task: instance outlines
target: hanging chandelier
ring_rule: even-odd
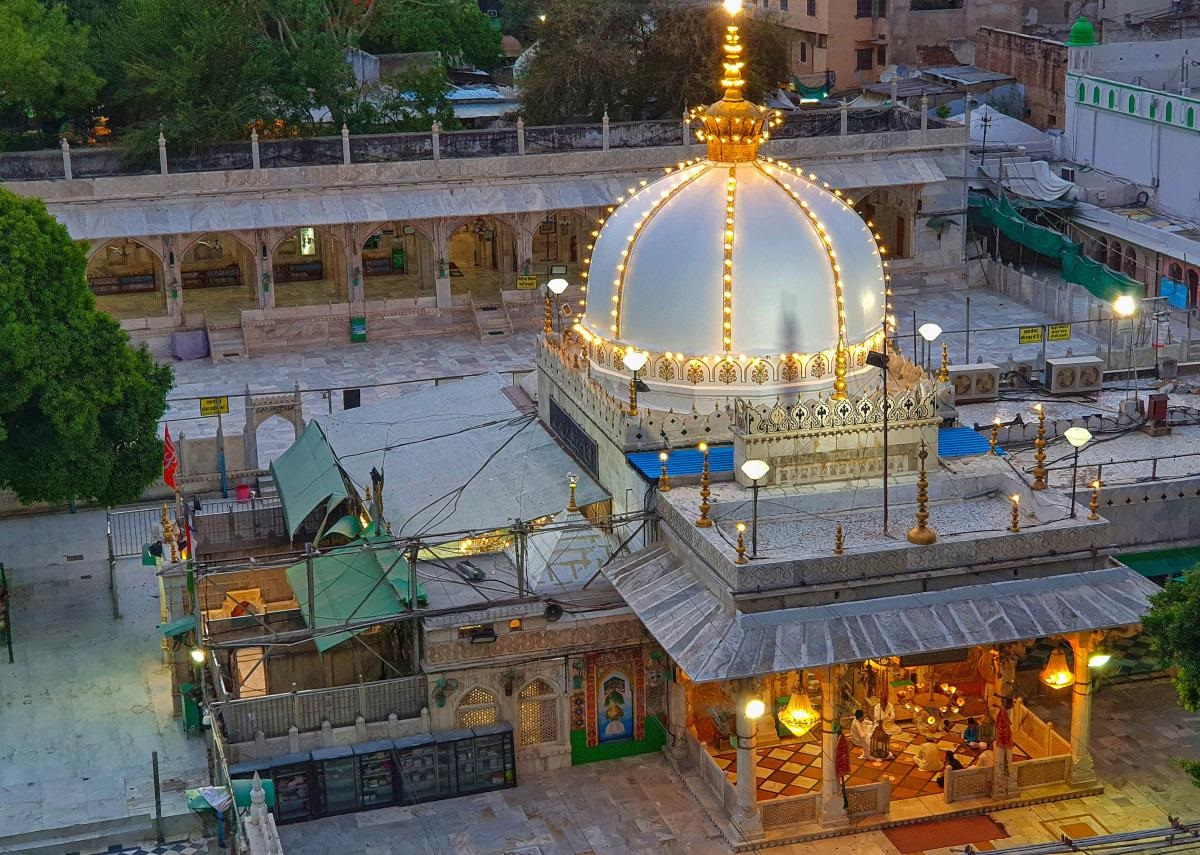
[[[820,720],[820,715],[813,707],[802,676],[796,690],[791,694],[787,706],[778,716],[780,722],[795,736],[802,736],[811,730]]]
[[[1046,664],[1039,676],[1042,682],[1051,688],[1056,689],[1066,688],[1075,682],[1075,677],[1068,665],[1065,653],[1061,647],[1057,647],[1050,655]]]

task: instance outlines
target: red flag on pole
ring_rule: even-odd
[[[844,733],[839,733],[838,741],[836,745],[836,754],[835,769],[836,773],[839,778],[844,778],[849,775],[851,770],[849,745]]]
[[[1013,740],[1011,724],[1007,713],[1002,703],[999,709],[996,719],[996,738],[995,743],[997,748],[1008,749],[1013,749]]]
[[[163,444],[163,479],[166,485],[177,492],[176,475],[178,467],[178,460],[173,442],[170,435],[169,425],[165,427],[165,434]]]

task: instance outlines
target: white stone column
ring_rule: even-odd
[[[840,735],[834,730],[837,723],[837,683],[843,666],[835,665],[820,669],[820,680],[822,689],[821,706],[822,747],[821,756],[822,783],[821,792],[821,825],[828,827],[843,826],[849,824],[843,801],[841,787],[836,770],[837,745]]]
[[[261,169],[259,138],[256,129],[253,129],[250,138],[251,148],[252,171],[258,171]]]
[[[347,125],[344,123],[341,129],[342,161],[344,165],[349,165],[351,162],[350,133]]]
[[[516,215],[513,220],[517,256],[516,263],[518,275],[525,274],[532,272],[532,262],[534,234],[539,225],[546,216],[543,214],[530,213]],[[511,287],[516,287],[514,282]]]
[[[159,167],[161,175],[168,175],[168,162],[165,135],[160,131],[158,138]]]
[[[272,259],[275,236],[272,229],[260,229],[255,232],[255,250],[253,254],[254,264],[253,274],[254,278],[253,286],[256,291],[260,308],[265,309],[273,308],[275,304]]]
[[[174,236],[165,236],[162,243],[163,251],[164,290],[168,315],[175,319],[176,323],[181,323],[183,318],[183,307],[182,258],[179,248],[180,241]]]
[[[747,717],[745,708],[748,701],[757,696],[756,686],[746,680],[734,694],[736,709],[736,766],[737,782],[736,786],[737,806],[732,819],[733,827],[743,841],[751,841],[761,838],[763,833],[761,818],[757,803],[757,722]]]
[[[449,266],[450,238],[453,231],[453,225],[448,218],[439,218],[434,220],[432,229],[435,260],[434,281],[436,300],[436,305],[440,308],[451,306],[452,302]]]
[[[72,180],[73,175],[69,142],[65,138],[61,138],[61,146],[63,166],[64,180]]]
[[[1072,701],[1070,743],[1072,759],[1067,780],[1074,786],[1089,786],[1097,781],[1090,749],[1090,734],[1092,703],[1092,687],[1089,660],[1095,644],[1091,632],[1083,632],[1070,639],[1074,657],[1074,670],[1075,682],[1072,688]]]

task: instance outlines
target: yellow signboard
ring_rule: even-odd
[[[538,286],[537,277],[532,275],[520,275],[516,277],[516,288],[522,290],[536,290]]]
[[[218,397],[200,398],[200,412],[202,417],[210,417],[229,413],[229,408],[228,397]]]
[[[1019,344],[1034,344],[1042,342],[1042,326],[1034,326],[1032,327],[1025,327],[1019,328]]]
[[[1071,338],[1071,324],[1057,324],[1055,325],[1049,325],[1047,329],[1047,339],[1052,342],[1063,341],[1069,341]]]

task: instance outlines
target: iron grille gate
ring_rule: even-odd
[[[119,620],[120,614],[117,589],[115,580],[116,564],[117,559],[141,556],[145,545],[158,539],[161,532],[162,522],[162,507],[143,507],[117,511],[107,509],[106,530],[107,535],[109,584],[113,618]]]

